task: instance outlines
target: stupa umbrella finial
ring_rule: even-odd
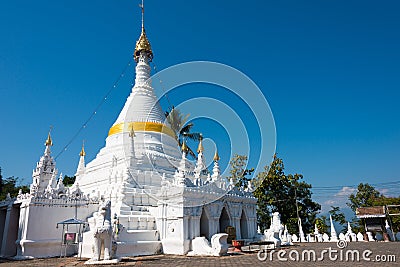
[[[215,161],[219,161],[220,159],[218,152],[218,151],[216,148],[215,154],[213,160]]]
[[[75,173],[76,179],[74,185],[77,184],[77,183],[80,178],[85,172],[86,167],[85,166],[85,159],[86,153],[84,147],[84,139],[82,142],[82,146],[81,150],[79,154],[80,157],[77,169],[76,174]]]
[[[182,152],[186,154],[188,151],[188,146],[187,146],[185,141],[183,141],[182,146],[181,148]]]
[[[218,154],[218,151],[217,148],[213,159],[214,161],[213,174],[212,176],[214,181],[216,181],[220,176],[220,170],[218,160],[219,162],[220,158]]]
[[[200,135],[199,140],[199,144],[198,146],[197,153],[201,153],[204,152],[204,148],[202,143],[202,139],[203,139],[202,135]]]
[[[330,223],[331,233],[331,237],[330,241],[335,242],[339,241],[338,240],[337,233],[334,226],[331,214],[330,216]]]
[[[86,156],[86,154],[84,148],[84,140],[82,143],[82,147],[80,153],[78,154],[82,157]]]
[[[152,61],[153,57],[153,54],[150,43],[146,35],[145,29],[144,26],[144,4],[143,0],[141,1],[143,2],[139,5],[141,9],[142,15],[142,23],[141,34],[137,42],[136,41],[136,45],[134,53],[134,58],[137,63],[138,63],[141,52],[144,52],[147,56],[149,61]]]
[[[45,142],[45,146],[53,146],[52,138],[51,137],[51,133],[52,127],[51,125],[48,133],[48,136]]]

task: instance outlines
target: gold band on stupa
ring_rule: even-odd
[[[108,136],[110,136],[114,134],[125,132],[132,132],[132,130],[135,132],[155,132],[167,134],[173,138],[175,138],[175,134],[173,130],[164,124],[155,122],[130,122],[128,123],[119,123],[112,126],[109,131]]]

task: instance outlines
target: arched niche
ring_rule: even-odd
[[[225,229],[229,226],[231,226],[230,222],[230,218],[228,213],[225,207],[223,207],[221,213],[219,220],[219,232],[225,233]]]
[[[242,210],[242,214],[240,220],[240,228],[241,238],[243,239],[247,239],[249,238],[248,223],[248,219],[246,215],[244,210]]]
[[[204,208],[202,208],[202,211],[200,219],[200,236],[203,236],[207,238],[208,239],[210,239],[209,219],[206,212]]]

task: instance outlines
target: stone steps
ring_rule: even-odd
[[[121,207],[120,210],[121,214],[128,215],[130,215],[132,211],[144,212],[148,212],[149,210],[147,206],[127,206],[125,207]]]
[[[158,201],[154,196],[155,196],[158,191],[158,190],[154,189],[130,188],[124,188],[123,193],[125,197],[124,197],[127,202],[130,206],[156,206]]]
[[[158,230],[126,230],[126,234],[128,235],[132,235],[134,238],[134,240],[141,241],[159,241],[159,234]]]
[[[130,217],[137,216],[141,217],[139,216],[144,216],[148,215],[148,212],[146,211],[121,211],[120,214],[121,217],[125,216]]]
[[[149,214],[143,214],[139,215],[120,215],[119,218],[120,223],[128,230],[155,230],[156,228],[156,222],[155,217]]]

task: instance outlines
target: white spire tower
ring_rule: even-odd
[[[331,236],[330,241],[335,242],[339,241],[338,240],[337,234],[333,223],[332,217],[330,214],[330,222],[331,232]]]
[[[303,230],[301,220],[299,217],[298,222],[299,230],[299,234],[300,242],[306,242],[306,240]]]
[[[220,160],[219,153],[218,155],[218,150],[216,150],[213,160],[214,160],[214,165],[213,169],[212,180],[214,181],[218,180],[218,179],[220,176],[220,170],[218,161]]]
[[[200,178],[203,171],[204,170],[206,169],[205,160],[203,153],[204,152],[204,148],[202,144],[202,137],[200,137],[198,148],[197,150],[198,156],[195,169],[194,170],[194,176],[196,180]]]
[[[81,150],[79,154],[80,158],[77,169],[75,176],[76,176],[76,181],[78,180],[79,176],[83,175],[85,172],[85,158],[86,154],[84,148],[84,142],[83,142]]]
[[[50,132],[49,130],[48,136],[45,142],[45,149],[44,154],[37,163],[32,175],[33,180],[30,189],[30,193],[35,195],[38,194],[40,195],[44,193],[53,175],[56,171],[55,166],[55,162],[51,154],[51,150],[50,148],[53,144]]]
[[[186,179],[187,165],[186,155],[188,151],[188,148],[185,142],[186,141],[183,141],[182,148],[182,156],[177,172],[176,172],[174,177],[175,181],[175,185],[180,186],[185,186],[186,184]]]

